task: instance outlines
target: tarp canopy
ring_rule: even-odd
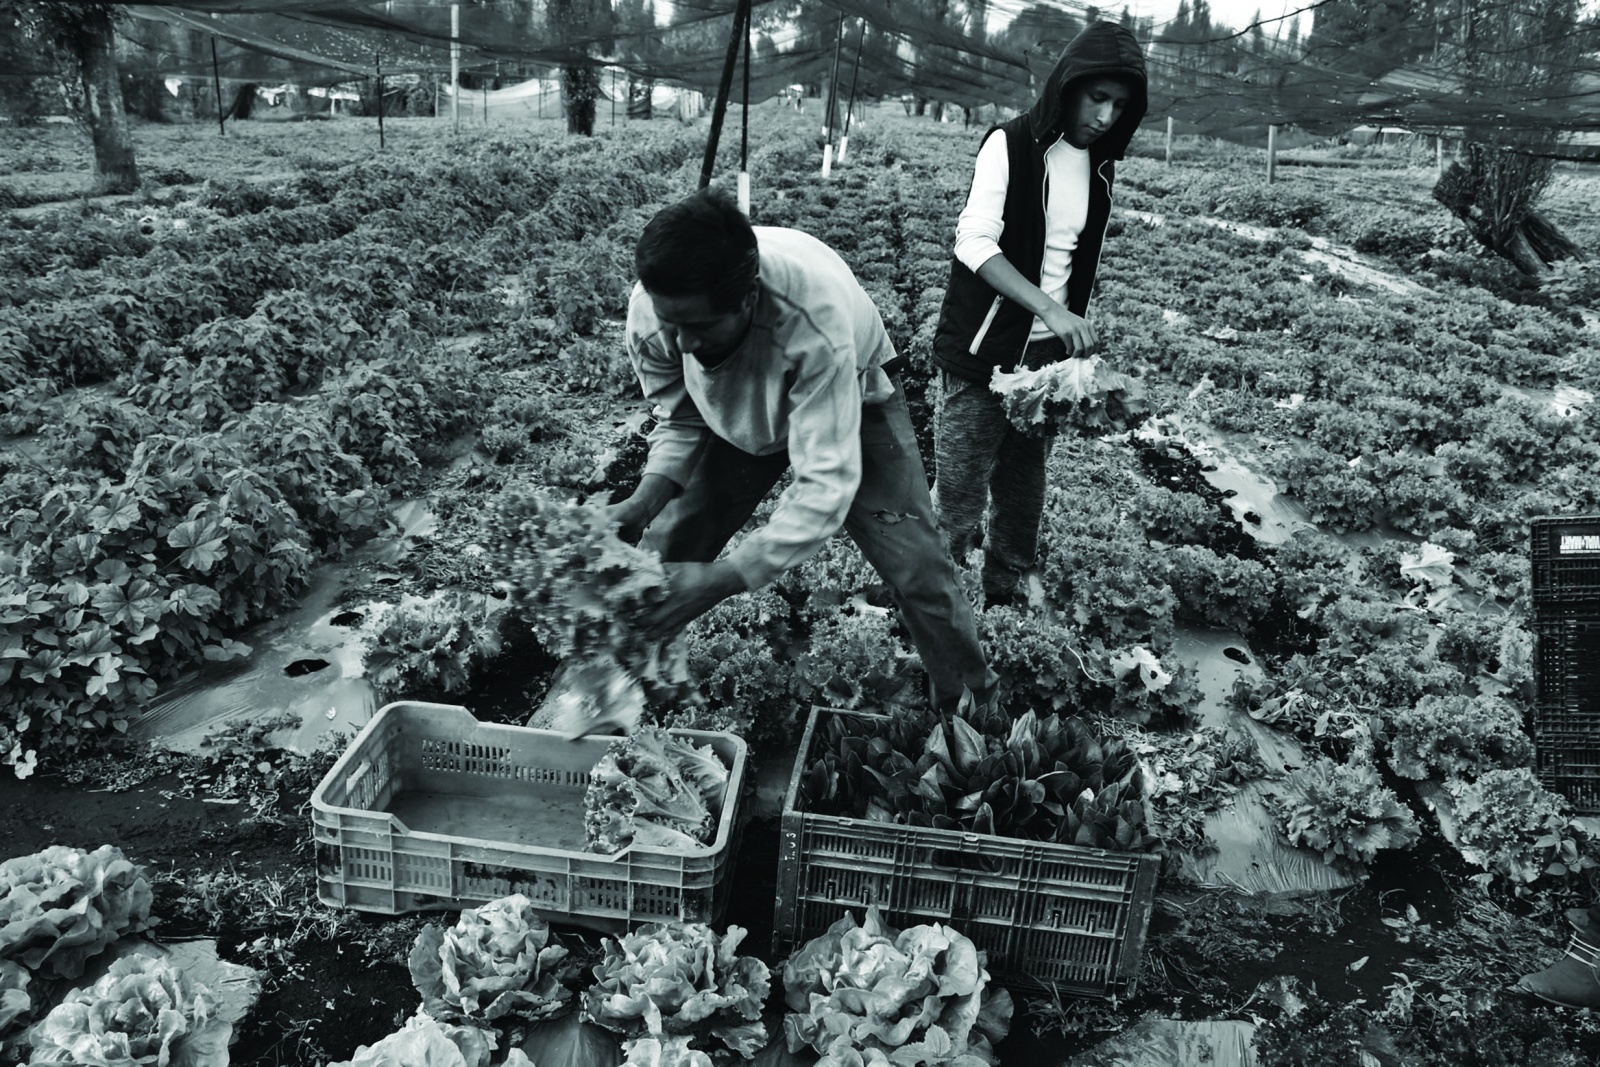
[[[1236,29],[1196,21],[1185,3],[1178,19],[1125,19],[1145,45],[1151,83],[1149,119],[1173,118],[1186,131],[1223,135],[1240,128],[1279,123],[1329,133],[1359,125],[1400,126],[1419,132],[1491,128],[1522,134],[1600,130],[1600,60],[1593,25],[1579,21],[1577,0],[1489,0],[1373,5],[1350,0],[1317,0],[1292,13]],[[750,97],[759,102],[795,84],[820,85],[837,69],[843,89],[857,84],[863,97],[909,94],[961,106],[1026,107],[1060,49],[1099,9],[1061,0],[754,0]],[[450,69],[452,5],[434,0],[332,3],[327,0],[172,0],[165,4],[125,4],[128,13],[188,35],[191,47],[149,52],[148,62],[163,74],[210,73],[211,52],[192,47],[201,36],[227,43],[217,60],[225,78],[330,82],[387,72],[436,73]],[[615,65],[636,77],[715,93],[737,0],[675,0],[670,22],[657,23],[651,5],[637,0],[487,0],[459,5],[460,69],[477,76],[516,72],[519,81],[530,66]],[[742,78],[734,78],[733,100],[742,101]]]

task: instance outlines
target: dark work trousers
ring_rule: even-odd
[[[948,706],[959,700],[964,685],[981,694],[993,686],[976,631],[972,608],[960,587],[953,563],[936,523],[926,477],[903,393],[897,381],[895,394],[882,404],[863,406],[861,426],[862,479],[843,526],[890,589],[929,677],[935,704]],[[650,524],[642,543],[668,562],[710,562],[716,558],[790,466],[786,452],[756,457],[713,435],[682,493]]]
[[[937,483],[935,489],[939,521],[954,560],[962,565],[983,532],[984,554],[982,580],[987,603],[1003,603],[1020,596],[1019,579],[1036,561],[1046,482],[1046,464],[1055,436],[1022,432],[1008,421],[999,396],[983,381],[974,381],[941,372],[941,391],[936,429]],[[1066,358],[1065,346],[1057,338],[1029,344],[1022,363],[1030,369]]]

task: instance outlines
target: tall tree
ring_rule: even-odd
[[[609,0],[548,0],[547,20],[552,33],[560,40],[572,43],[574,52],[581,46],[588,50],[586,42],[604,37],[611,32],[612,14]],[[575,55],[563,68],[563,96],[569,132],[586,136],[593,134],[597,98],[600,94],[600,71],[596,61]]]
[[[46,57],[77,90],[77,114],[89,130],[93,146],[93,166],[90,192],[94,195],[131,192],[139,186],[139,178],[116,59],[113,25],[116,5],[108,3],[50,2],[43,0],[0,0],[0,22],[19,38],[35,40]]]
[[[1505,257],[1527,274],[1539,276],[1555,261],[1580,255],[1579,249],[1535,209],[1553,174],[1552,149],[1559,138],[1554,118],[1532,119],[1525,114],[1529,101],[1549,104],[1573,91],[1586,42],[1578,0],[1526,0],[1518,5],[1490,4],[1477,0],[1459,0],[1460,32],[1448,52],[1462,81],[1462,100],[1474,110],[1463,127],[1464,147],[1461,160],[1448,167],[1433,189],[1433,196],[1461,219],[1479,243]],[[1490,113],[1482,105],[1493,100],[1500,110]]]

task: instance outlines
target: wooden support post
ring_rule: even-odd
[[[459,28],[460,20],[459,4],[451,4],[451,67],[453,132],[459,133],[459,112],[460,82],[459,78],[460,56]]]
[[[225,136],[225,122],[220,87],[220,76],[215,34],[211,38],[211,49],[213,61],[214,88],[219,124],[219,136]]]
[[[1268,129],[1267,162],[1267,181],[1269,185],[1275,181],[1276,171],[1276,154],[1277,128],[1276,124],[1269,124]]]
[[[1172,116],[1168,115],[1166,119],[1165,160],[1165,165],[1171,165],[1172,159],[1174,120]]]
[[[1443,136],[1441,132],[1435,138],[1436,172],[1436,179],[1442,177],[1444,172],[1444,161]]]

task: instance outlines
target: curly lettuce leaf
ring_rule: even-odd
[[[115,960],[103,977],[87,989],[74,990],[29,1031],[33,1064],[58,1063],[100,1067],[227,1067],[232,1024],[215,1016],[215,1003],[208,990],[190,982],[165,960],[135,955]]]
[[[35,854],[0,862],[0,960],[14,960],[42,977],[79,978],[86,962],[125,934],[149,928],[153,891],[141,868],[130,862],[119,849],[106,844],[92,852],[55,844]]]
[[[532,1022],[552,1017],[567,1008],[574,994],[562,983],[558,968],[568,954],[526,896],[515,894],[463,911],[452,930],[430,925],[420,932],[408,960],[414,986],[423,997],[425,1010],[439,1019],[491,1021],[510,1016]]]
[[[760,1014],[771,988],[771,973],[761,960],[737,955],[737,947],[745,935],[743,928],[733,927],[721,938],[705,924],[676,922],[651,925],[617,939],[605,939],[605,957],[594,969],[596,984],[584,994],[584,1018],[634,1039],[645,1036],[687,1035],[696,1040],[714,1039],[748,1059],[765,1046],[767,1035]]]
[[[613,742],[593,769],[585,798],[585,830],[588,849],[610,854],[634,844],[651,847],[701,848],[712,838],[729,774],[715,753],[680,741],[659,727],[647,727]]]
[[[329,1067],[488,1067],[497,1043],[493,1033],[476,1027],[445,1024],[436,1020],[424,1010],[420,1010],[402,1028],[370,1046],[359,1046],[352,1059],[333,1064]],[[526,1054],[519,1049],[512,1049],[501,1067],[534,1067]]]
[[[32,1009],[32,998],[27,988],[32,975],[23,967],[14,961],[0,960],[0,1038],[6,1037],[7,1033],[27,1018]]]
[[[792,955],[783,972],[787,1005],[792,1009],[783,1020],[785,1040],[791,1053],[808,1046],[822,1055],[818,1063],[836,1065],[866,1064],[914,1067],[974,1067],[994,1063],[993,1043],[1005,1036],[1012,1010],[1009,993],[989,990],[983,956],[968,938],[937,922],[897,932],[885,924],[874,905],[861,927],[849,915]]]

